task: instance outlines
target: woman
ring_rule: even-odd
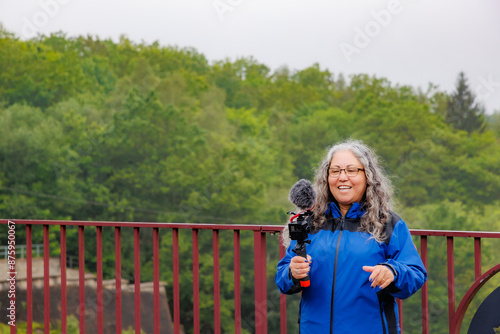
[[[408,298],[422,286],[428,275],[412,241],[410,233],[404,221],[391,211],[391,200],[392,190],[390,182],[379,165],[377,157],[372,150],[360,141],[347,140],[332,147],[316,172],[315,185],[317,196],[309,237],[311,243],[307,245],[308,260],[296,255],[293,251],[296,241],[291,241],[285,256],[277,265],[276,283],[281,293],[292,294],[302,291],[299,316],[300,333],[346,333],[382,333],[387,334],[400,333],[396,298]],[[301,287],[299,280],[309,275],[311,286]]]

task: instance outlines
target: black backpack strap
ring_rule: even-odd
[[[397,222],[402,219],[398,216],[398,215],[391,211],[390,210],[390,215],[389,219],[386,223],[384,230],[385,236],[384,242],[388,245],[390,241],[394,228]]]

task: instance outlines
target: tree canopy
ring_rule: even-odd
[[[446,115],[446,122],[452,124],[455,128],[467,131],[469,133],[473,131],[477,131],[482,132],[485,128],[484,109],[476,99],[475,95],[471,90],[468,85],[467,79],[464,73],[460,71],[456,85],[456,91],[453,92],[448,102],[448,107]]]
[[[194,49],[133,42],[125,37],[116,42],[92,36],[68,37],[61,32],[24,41],[0,27],[0,216],[5,218],[218,223],[283,224],[292,205],[286,200],[289,189],[300,178],[313,179],[315,169],[328,146],[349,137],[363,140],[379,154],[395,186],[398,209],[411,228],[498,230],[500,195],[500,155],[498,114],[485,118],[467,84],[464,73],[460,73],[456,92],[449,95],[433,86],[425,93],[418,88],[394,84],[384,78],[360,74],[349,78],[314,64],[306,69],[294,70],[284,67],[273,70],[251,57],[211,62]],[[105,259],[113,269],[113,239],[105,237]],[[210,286],[202,292],[202,308],[211,309]],[[133,279],[133,262],[124,260],[124,277]],[[189,333],[189,301],[181,319]],[[170,271],[168,261],[162,264],[162,279],[168,280]],[[169,258],[170,245],[161,243],[163,258]],[[210,239],[201,239],[200,249],[210,249]],[[229,315],[222,326],[230,332],[233,325]],[[225,257],[220,263],[230,272],[231,260]],[[181,249],[186,258],[185,266],[189,264],[190,249]],[[223,304],[223,314],[231,314],[231,305]],[[89,256],[88,269],[95,269],[95,259]],[[232,285],[224,286],[222,293],[230,296]],[[241,242],[251,252],[251,239]],[[144,257],[143,264],[150,267],[152,259]],[[242,274],[251,275],[251,268],[242,268]],[[251,298],[242,308],[251,311]],[[245,331],[252,332],[251,324],[244,324]],[[203,326],[210,326],[209,319],[204,319]],[[446,326],[432,333],[444,333]],[[68,230],[68,239],[77,235]],[[69,244],[68,252],[78,250]],[[187,273],[184,282],[192,280]],[[0,237],[3,245],[6,233]]]

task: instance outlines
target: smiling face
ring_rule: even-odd
[[[328,176],[329,187],[332,194],[337,201],[343,215],[345,215],[354,201],[355,202],[361,202],[367,186],[367,180],[364,171],[360,170],[356,176],[352,177],[347,176],[346,172],[343,169],[338,177]],[[335,153],[330,163],[329,168],[337,168],[344,169],[350,167],[359,168],[363,169],[364,167],[351,151],[340,151]]]

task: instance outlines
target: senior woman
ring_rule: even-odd
[[[290,241],[285,234],[283,241],[289,247],[284,258],[279,261],[277,268],[276,283],[281,293],[290,294],[302,291],[299,315],[299,330],[301,334],[316,333],[376,333],[385,334],[400,333],[398,309],[394,298],[406,299],[416,292],[425,282],[427,274],[405,222],[391,211],[392,188],[389,180],[379,165],[377,155],[361,141],[348,140],[332,146],[317,170],[315,178],[316,201],[311,222],[311,232],[308,237],[312,241],[307,246],[308,260],[296,255],[293,251],[296,241]],[[302,287],[299,280],[309,275],[310,286]]]

